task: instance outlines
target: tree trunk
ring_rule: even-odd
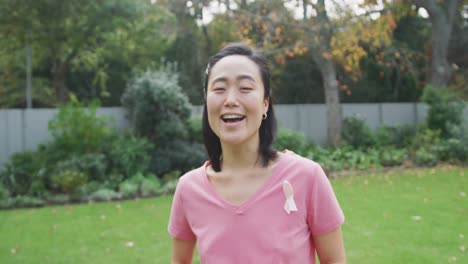
[[[439,86],[446,86],[450,80],[453,73],[453,69],[447,59],[449,44],[450,39],[453,27],[453,24],[459,0],[452,0],[442,1],[442,4],[437,4],[435,0],[415,0],[416,5],[419,7],[423,7],[429,14],[432,27],[431,43],[432,45],[432,54],[430,75],[429,79],[431,84]]]
[[[336,79],[336,69],[334,64],[332,60],[324,60],[321,65],[320,70],[322,76],[325,93],[325,97],[327,113],[327,125],[328,145],[337,147],[341,141],[342,120],[341,113],[341,106],[340,102],[339,93],[338,83]]]
[[[56,97],[56,101],[59,103],[64,103],[68,102],[69,98],[69,93],[68,89],[65,84],[66,68],[63,63],[59,60],[55,59],[52,64],[51,72],[53,81],[53,85],[55,92]]]
[[[325,0],[318,0],[315,6],[317,14],[317,22],[320,29],[318,33],[319,34],[318,43],[311,41],[312,34],[317,34],[308,30],[308,37],[312,44],[312,53],[315,63],[319,66],[323,81],[323,86],[325,94],[325,100],[327,112],[327,131],[328,145],[336,147],[341,143],[341,138],[342,122],[338,83],[336,77],[336,66],[331,58],[326,58],[323,54],[331,54],[331,47],[330,43],[331,39],[332,31],[330,23],[325,6]],[[307,19],[307,8],[308,0],[303,0],[303,18],[305,22]]]

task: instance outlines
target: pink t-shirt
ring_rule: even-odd
[[[202,167],[189,172],[180,178],[174,197],[168,230],[173,237],[186,240],[196,240],[200,259],[202,264],[275,263],[315,263],[315,248],[311,236],[322,235],[340,226],[344,221],[344,216],[329,182],[321,167],[316,163],[287,150],[269,178],[247,201],[240,205],[235,205],[225,200],[218,194],[209,180],[205,170],[209,163],[205,163]],[[294,194],[294,201],[298,210],[288,214],[284,208],[286,199],[283,187],[285,179],[291,184]]]

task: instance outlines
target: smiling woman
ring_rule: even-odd
[[[315,263],[315,252],[322,263],[345,263],[345,256],[341,228],[344,217],[328,180],[320,166],[314,162],[299,156],[290,151],[276,151],[271,148],[276,130],[276,122],[271,100],[270,71],[261,53],[244,44],[235,43],[229,45],[212,57],[208,65],[205,78],[205,101],[203,115],[203,127],[204,141],[210,160],[199,168],[189,172],[180,178],[174,197],[168,229],[173,238],[172,263],[191,263],[196,243],[201,262],[222,264],[239,263]]]

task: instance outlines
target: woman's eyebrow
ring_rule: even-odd
[[[240,75],[235,78],[239,81],[244,80],[249,80],[255,82],[255,80],[252,76],[243,74],[245,75]],[[217,77],[219,78],[215,78],[211,83],[212,85],[216,83],[217,82],[226,82],[228,81],[226,77]]]

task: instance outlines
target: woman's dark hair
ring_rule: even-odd
[[[273,150],[271,146],[276,134],[277,125],[272,103],[271,96],[270,78],[271,76],[269,68],[262,54],[258,51],[243,43],[233,43],[226,46],[213,56],[210,59],[205,72],[204,88],[205,98],[207,93],[209,76],[214,65],[223,58],[232,55],[240,55],[245,56],[258,65],[264,87],[264,98],[270,101],[267,112],[267,117],[263,120],[259,129],[259,135],[260,139],[259,146],[259,157],[263,166],[266,167],[270,161],[274,160],[277,156],[277,152]],[[203,111],[202,123],[204,143],[213,169],[217,172],[221,171],[220,158],[222,152],[220,140],[210,127],[208,120],[207,105],[205,100]]]

